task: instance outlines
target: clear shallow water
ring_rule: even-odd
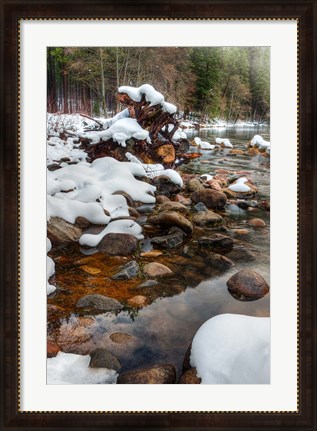
[[[226,283],[230,276],[244,268],[252,269],[260,273],[269,283],[269,213],[262,210],[251,211],[241,210],[238,214],[227,212],[222,214],[226,217],[227,234],[234,238],[236,248],[241,244],[253,253],[255,260],[247,261],[232,258],[236,265],[225,272],[210,268],[201,256],[176,255],[172,252],[153,260],[163,263],[173,269],[173,277],[159,280],[159,285],[147,288],[139,288],[142,281],[117,282],[111,285],[110,278],[112,274],[121,265],[126,262],[125,258],[107,258],[99,253],[88,257],[81,254],[77,245],[56,250],[56,283],[59,288],[57,294],[47,302],[64,308],[62,324],[56,320],[49,323],[49,334],[55,336],[62,333],[61,341],[65,351],[86,354],[98,347],[106,348],[116,355],[122,363],[122,371],[139,368],[159,363],[173,363],[180,374],[185,353],[198,328],[208,319],[218,314],[233,313],[257,316],[269,316],[270,300],[269,295],[259,300],[248,302],[239,301],[233,298],[227,289]],[[269,168],[258,164],[261,160],[244,155],[230,156],[228,149],[217,152],[205,151],[200,159],[182,167],[182,171],[188,173],[211,173],[220,168],[236,171],[247,171],[259,190],[257,199],[269,198]],[[126,307],[117,314],[105,313],[93,316],[87,327],[82,327],[75,338],[71,341],[76,326],[79,321],[75,305],[78,297],[89,293],[101,293],[111,297],[117,297]],[[269,140],[269,129],[231,129],[201,130],[199,134],[195,131],[188,133],[189,140],[196,136],[212,142],[215,137],[228,137],[235,148],[245,149],[247,141],[257,133]],[[253,230],[249,227],[251,234],[244,236],[236,235],[233,229],[246,227],[246,220],[255,217],[260,217],[268,224],[264,229]],[[148,299],[147,306],[137,309],[128,305],[128,299],[136,295],[145,295]],[[133,335],[132,339],[122,344],[114,343],[109,336],[115,332],[123,332]],[[86,263],[101,270],[100,274],[89,276],[79,269],[79,264]]]

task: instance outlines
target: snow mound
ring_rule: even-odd
[[[270,384],[270,318],[256,317],[252,317],[243,315],[223,314],[210,319],[201,326],[194,337],[192,344],[190,363],[192,367],[196,367],[198,376],[202,379],[202,384]]]
[[[131,154],[132,153],[127,152],[125,155],[127,159],[131,162],[132,165],[138,165],[142,166],[145,172],[145,173],[148,178],[154,178],[158,176],[164,175],[168,177],[173,183],[180,186],[181,188],[183,185],[183,181],[181,177],[175,170],[171,169],[164,169],[164,166],[160,164],[145,164],[141,162],[138,158]]]
[[[124,86],[119,87],[118,92],[127,94],[130,98],[136,102],[140,102],[143,96],[145,96],[145,101],[150,102],[150,106],[161,105],[163,110],[171,114],[176,113],[177,109],[175,105],[171,104],[172,103],[165,102],[163,95],[154,89],[154,87],[148,84],[144,84],[136,89],[136,87]]]
[[[115,384],[118,376],[115,371],[104,368],[89,368],[90,359],[90,355],[84,355],[84,356],[75,354],[59,352],[55,357],[47,359],[47,384],[55,385],[62,384]]]
[[[256,147],[257,147],[261,150],[266,150],[270,148],[270,142],[263,139],[262,136],[258,135],[256,135],[252,138],[251,142],[251,146]]]
[[[203,150],[211,150],[215,148],[215,145],[213,145],[206,141],[201,141],[201,140],[199,137],[195,137],[194,140],[197,145]]]
[[[47,164],[51,164],[59,161],[64,158],[68,158],[70,162],[75,162],[86,161],[87,155],[83,150],[79,149],[80,143],[76,143],[77,138],[68,138],[66,142],[61,139],[57,137],[53,136],[47,142]]]
[[[53,136],[57,137],[61,134],[65,132],[70,132],[76,134],[84,131],[84,128],[87,127],[91,128],[96,126],[95,121],[83,117],[79,114],[55,114],[47,113],[47,136]]]
[[[126,141],[132,138],[139,140],[146,140],[149,136],[149,132],[143,129],[134,118],[130,118],[122,117],[124,118],[117,119],[108,129],[100,131],[93,131],[79,134],[82,137],[87,138],[91,140],[91,144],[98,144],[101,140],[106,141],[112,138],[114,142],[116,142],[123,147],[126,147]]]
[[[133,200],[145,203],[155,203],[154,193],[156,188],[148,183],[138,180],[133,176],[143,177],[147,175],[142,165],[128,162],[120,162],[110,157],[97,159],[91,164],[86,163],[66,166],[53,172],[47,172],[48,184],[47,210],[48,220],[52,217],[58,217],[62,218],[70,223],[74,223],[77,217],[83,217],[95,224],[108,224],[111,218],[122,217],[128,217],[129,213],[126,199],[122,194],[128,194]],[[109,216],[105,214],[105,209]]]
[[[244,183],[248,181],[248,179],[244,177],[241,177],[233,184],[227,188],[235,192],[248,192],[252,189],[250,187],[245,184]]]
[[[82,246],[83,245],[91,247],[96,247],[105,235],[112,233],[121,233],[133,235],[139,239],[143,239],[142,230],[141,226],[131,220],[117,220],[108,224],[106,228],[97,235],[89,234],[85,234],[80,237],[79,242]]]
[[[233,148],[233,146],[230,141],[230,140],[226,138],[224,139],[217,137],[216,139],[216,143],[219,144],[223,144],[225,148]]]

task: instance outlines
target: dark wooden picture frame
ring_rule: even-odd
[[[145,430],[149,429],[168,430],[242,429],[259,430],[317,430],[316,401],[316,223],[317,170],[316,113],[317,0],[259,0],[251,3],[244,0],[205,1],[173,0],[117,0],[94,0],[90,1],[80,0],[1,0],[1,153],[1,297],[0,308],[1,330],[1,403],[0,430],[33,429],[70,429],[109,430],[124,429]],[[22,18],[94,18],[98,17],[109,18],[228,18],[239,19],[256,18],[283,19],[288,18],[299,19],[299,124],[298,219],[299,269],[298,273],[299,293],[299,340],[298,363],[299,375],[298,412],[253,413],[249,412],[223,413],[176,413],[170,412],[148,413],[82,413],[78,412],[50,413],[22,413],[18,411],[18,400],[19,346],[18,342],[19,274],[19,217],[18,102],[18,20]]]

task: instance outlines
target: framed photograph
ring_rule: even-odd
[[[1,234],[2,242],[1,265],[1,430],[25,428],[109,430],[120,429],[316,429],[316,383],[316,302],[316,233],[316,135],[314,127],[316,108],[316,1],[260,3],[199,1],[192,4],[181,1],[125,2],[15,2],[3,0],[1,22],[3,32],[1,56],[2,121],[1,140]]]

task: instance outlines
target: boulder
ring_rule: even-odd
[[[156,262],[152,262],[145,265],[144,265],[143,269],[145,274],[151,277],[155,277],[167,275],[172,273],[172,271],[166,266],[162,264]]]
[[[175,226],[179,227],[182,230],[188,235],[192,233],[193,229],[192,223],[179,213],[175,211],[164,211],[155,216],[153,216],[149,218],[149,222],[163,227],[165,228],[169,228]]]
[[[137,249],[138,245],[138,239],[133,235],[122,233],[110,233],[105,235],[102,239],[97,246],[98,250],[105,252],[110,255],[121,256],[125,256],[130,255]]]
[[[120,271],[116,274],[112,276],[112,279],[117,280],[128,280],[138,275],[140,270],[138,263],[135,261],[131,261],[126,264],[120,268]]]
[[[117,380],[117,384],[174,384],[176,380],[176,370],[174,366],[170,364],[159,364],[151,367],[133,371],[127,372],[119,375]]]
[[[47,357],[50,358],[55,357],[57,354],[61,349],[59,345],[53,341],[48,339],[47,340]]]
[[[52,217],[49,222],[47,226],[47,235],[53,245],[57,245],[74,242],[78,242],[79,239],[82,234],[82,229],[60,218],[56,217]]]
[[[185,371],[182,374],[179,379],[178,384],[200,384],[201,382],[201,378],[198,377],[196,368],[190,368]]]
[[[195,192],[203,188],[201,181],[196,178],[191,178],[193,179],[189,179],[186,185],[187,189],[191,192]]]
[[[159,206],[158,210],[160,211],[158,212],[167,211],[172,211],[183,212],[187,212],[187,208],[183,204],[179,202],[169,201],[170,202],[165,202]]]
[[[159,247],[160,248],[171,249],[175,248],[183,243],[186,236],[186,234],[181,229],[175,228],[174,232],[164,236],[159,237],[155,237],[151,239],[151,243],[155,246]]]
[[[141,307],[145,305],[147,301],[147,298],[145,296],[141,295],[136,295],[128,300],[128,303],[132,306]]]
[[[90,353],[91,359],[89,365],[90,368],[106,368],[112,370],[118,371],[121,367],[121,364],[117,357],[107,350],[103,348],[100,348],[96,349]]]
[[[258,218],[252,218],[254,219],[250,219],[247,223],[249,223],[247,224],[254,228],[261,228],[266,226],[266,224],[262,219]]]
[[[255,298],[261,298],[266,295],[269,291],[269,286],[263,277],[255,271],[245,269],[238,272],[231,277],[227,282],[228,289],[231,293],[239,295],[244,297]]]
[[[103,295],[97,294],[89,294],[91,295],[86,295],[80,298],[77,303],[75,307],[83,307],[92,308],[104,311],[112,311],[119,310],[123,308],[122,304],[115,299],[107,297]]]
[[[181,188],[177,185],[171,181],[171,180],[168,176],[162,175],[157,177],[156,177],[152,180],[152,184],[156,187],[156,192],[161,195],[168,196],[174,195],[179,193]]]
[[[207,189],[203,188],[195,192],[191,195],[191,200],[195,203],[201,202],[205,204],[209,209],[223,209],[227,201],[227,198],[225,194],[219,191],[211,189]]]
[[[112,342],[119,344],[125,344],[132,340],[133,336],[127,333],[121,332],[115,332],[117,333],[112,333],[109,338],[110,338]]]
[[[220,215],[208,210],[207,212],[203,212],[203,211],[198,213],[193,216],[192,220],[195,225],[205,227],[210,227],[217,226],[223,223],[223,219]]]
[[[221,234],[215,234],[210,237],[201,237],[198,241],[200,247],[206,249],[212,250],[218,253],[223,254],[229,253],[232,250],[233,246],[233,242],[232,238]]]

